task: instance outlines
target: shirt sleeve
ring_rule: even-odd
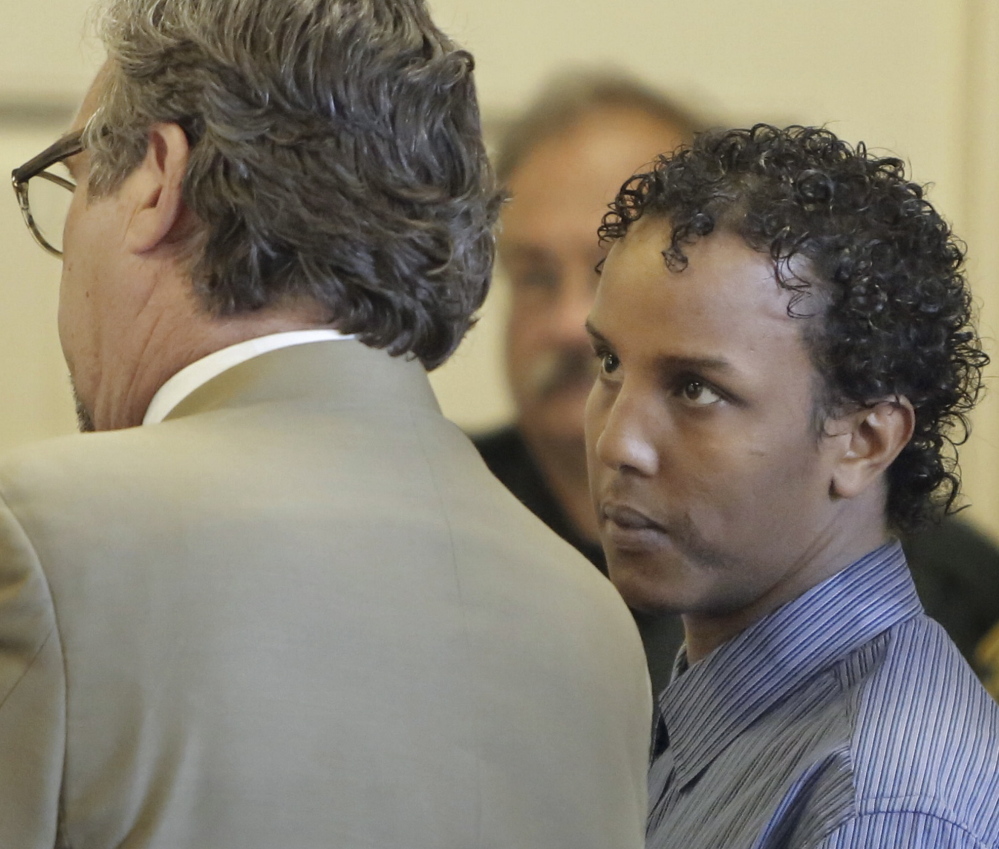
[[[910,849],[995,849],[995,845],[977,837],[966,828],[942,817],[920,812],[884,812],[853,817],[819,842],[808,845],[808,849]]]
[[[34,548],[6,503],[0,500],[0,846],[24,849],[50,849],[56,844],[65,732],[65,684],[63,660],[51,596]]]

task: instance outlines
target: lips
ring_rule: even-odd
[[[600,510],[601,523],[606,542],[618,549],[632,551],[646,550],[663,544],[668,536],[667,529],[640,510],[628,505],[613,503],[604,503]]]
[[[664,529],[641,511],[631,507],[612,503],[603,505],[602,514],[608,521],[627,529],[643,529],[654,528],[662,531]]]

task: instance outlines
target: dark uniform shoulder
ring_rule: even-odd
[[[999,549],[990,539],[961,518],[952,517],[904,538],[902,542],[921,600],[928,614],[942,625],[967,659],[972,660],[974,648],[991,628],[999,623],[999,594],[994,590],[999,584]]]

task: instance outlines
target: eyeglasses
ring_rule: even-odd
[[[53,255],[61,257],[63,253],[63,230],[76,184],[63,160],[82,152],[82,132],[76,132],[60,139],[44,151],[12,172],[12,183],[26,224],[38,244]]]

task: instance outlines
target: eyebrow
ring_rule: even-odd
[[[584,323],[584,326],[587,332],[594,340],[606,343],[608,343],[608,341],[594,326],[588,318]]]
[[[656,358],[659,366],[666,366],[674,370],[682,370],[686,369],[698,371],[711,371],[719,373],[731,373],[736,370],[729,361],[721,358],[672,355],[666,355]],[[597,330],[588,319],[585,323],[585,328],[594,341],[613,347],[607,338]]]

